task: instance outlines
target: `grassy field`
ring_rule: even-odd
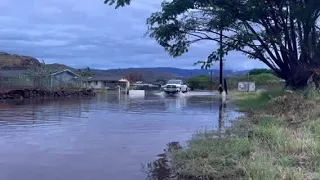
[[[241,111],[246,112],[247,115],[235,123],[227,130],[222,138],[217,138],[216,132],[203,132],[196,134],[185,149],[174,151],[172,154],[172,166],[175,173],[182,179],[233,179],[272,180],[274,179],[285,180],[320,179],[320,101],[317,93],[307,92],[294,92],[281,90],[264,92],[259,94],[252,93],[246,94],[237,94],[234,103],[238,105]]]

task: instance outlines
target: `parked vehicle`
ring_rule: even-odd
[[[170,94],[180,93],[179,92],[185,93],[187,92],[189,88],[188,87],[186,84],[184,84],[182,80],[169,80],[166,85],[165,85],[163,89],[165,93]]]

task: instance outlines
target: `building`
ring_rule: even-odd
[[[241,92],[252,92],[256,91],[256,89],[255,82],[238,82],[238,91]]]
[[[126,79],[122,77],[112,76],[93,76],[95,77],[88,78],[85,82],[85,87],[99,90],[106,89],[111,90],[115,90],[119,87],[123,90],[128,90],[130,86],[130,82]]]
[[[51,87],[56,88],[80,88],[82,85],[82,81],[81,76],[68,69],[66,69],[61,71],[55,72],[50,74],[50,81]]]

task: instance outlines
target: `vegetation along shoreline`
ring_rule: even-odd
[[[270,90],[265,92],[255,93],[231,93],[231,102],[237,105],[240,112],[246,113],[239,120],[234,122],[232,126],[226,129],[224,134],[221,138],[218,131],[208,131],[196,133],[192,139],[187,143],[187,147],[183,148],[177,143],[169,143],[166,153],[167,154],[165,164],[158,162],[157,166],[164,166],[169,169],[167,175],[170,179],[211,179],[259,179],[263,180],[278,179],[292,179],[296,180],[309,179],[320,179],[320,144],[318,143],[320,139],[320,121],[319,117],[320,97],[317,91],[309,90],[300,91],[278,90]],[[149,165],[149,172],[155,169],[156,164]],[[154,179],[151,174],[149,179]]]

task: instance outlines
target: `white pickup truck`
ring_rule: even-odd
[[[185,84],[184,84],[182,80],[169,80],[166,85],[165,85],[163,89],[165,93],[170,94],[174,94],[179,92],[186,93],[188,90],[188,86]]]

